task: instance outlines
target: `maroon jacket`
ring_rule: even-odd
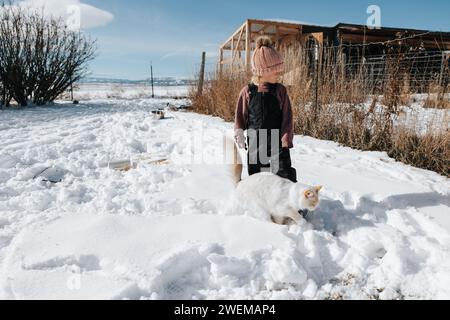
[[[282,111],[282,117],[281,136],[282,146],[292,148],[293,146],[293,124],[292,109],[289,97],[286,88],[281,84],[277,83],[276,88],[275,95],[279,100]],[[247,84],[241,91],[236,105],[234,126],[235,132],[235,137],[236,141],[244,141],[243,131],[247,129],[246,125],[248,116],[249,96],[249,89]],[[265,83],[258,85],[258,92],[269,92],[268,87]]]

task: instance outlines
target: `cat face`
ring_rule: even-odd
[[[302,208],[305,208],[309,210],[315,210],[319,203],[319,191],[321,190],[322,186],[316,186],[309,188],[305,189],[302,191],[300,196]]]

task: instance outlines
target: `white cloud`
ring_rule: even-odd
[[[36,9],[44,8],[44,12],[46,15],[60,17],[69,20],[73,17],[74,13],[79,13],[79,20],[81,28],[86,29],[98,27],[106,25],[114,19],[114,15],[109,12],[87,4],[80,2],[80,0],[25,0],[18,3],[20,6],[29,7]]]

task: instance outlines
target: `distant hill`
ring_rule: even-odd
[[[79,83],[100,83],[98,84],[105,83],[122,84],[137,85],[150,85],[150,79],[139,80],[119,79],[109,78],[105,78],[87,77],[79,81]],[[193,80],[187,79],[181,79],[170,77],[162,77],[158,78],[154,78],[154,86],[181,86],[188,85],[192,84]]]

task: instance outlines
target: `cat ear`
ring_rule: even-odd
[[[322,189],[322,186],[316,186],[315,189],[317,193]]]

